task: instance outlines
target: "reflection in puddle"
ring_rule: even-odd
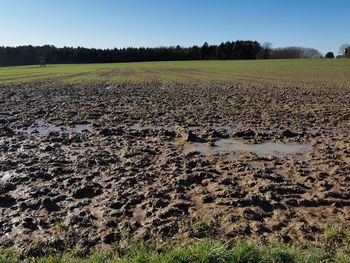
[[[311,128],[307,130],[309,134],[310,133],[316,135],[316,134],[321,133],[332,134],[336,133],[339,129],[333,128]]]
[[[34,128],[32,128],[30,132],[36,131],[41,135],[45,135],[51,132],[60,132],[61,130],[61,128],[57,126],[43,122],[44,121],[38,120],[37,123],[38,127]]]
[[[201,154],[206,156],[220,153],[243,152],[250,152],[255,154],[260,157],[271,155],[275,157],[279,157],[291,155],[301,154],[305,153],[310,146],[306,144],[288,144],[276,143],[268,142],[260,144],[246,144],[241,142],[237,140],[229,139],[223,139],[216,141],[215,146],[210,146],[204,143],[197,143],[185,144],[183,149],[183,153],[186,154],[193,152],[198,152]]]
[[[131,127],[130,125],[130,129],[134,130],[138,130],[141,129],[141,125],[138,123],[133,124]]]
[[[78,125],[73,126],[75,127],[71,127],[67,130],[69,130],[80,133],[86,130],[89,131],[93,130],[92,129],[90,125],[84,124],[80,124]]]
[[[60,132],[71,133],[75,132],[77,133],[81,133],[87,130],[87,131],[91,131],[92,129],[93,128],[89,125],[85,124],[79,124],[71,127],[67,126],[58,126],[48,123],[45,122],[41,120],[37,120],[35,126],[30,127],[22,131],[32,133],[37,133],[41,136],[45,136],[51,132]]]
[[[203,155],[208,156],[206,155],[211,155],[217,152],[213,149],[217,147],[212,147],[205,143],[198,143],[200,142],[196,143],[184,144],[183,151],[184,154],[186,154],[194,152],[198,152]]]

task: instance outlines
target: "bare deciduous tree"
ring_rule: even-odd
[[[272,49],[270,53],[270,58],[275,59],[291,59],[310,58],[321,58],[322,54],[317,50],[312,48],[294,47],[286,47],[284,48],[280,48]]]

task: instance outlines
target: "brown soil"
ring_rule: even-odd
[[[277,85],[273,83],[259,84],[241,82],[231,83],[163,84],[159,83],[123,84],[108,87],[68,85],[47,83],[0,87],[0,246],[14,245],[29,251],[39,240],[46,246],[75,246],[90,247],[99,244],[110,244],[128,239],[179,240],[204,237],[274,239],[317,242],[325,225],[332,223],[350,228],[350,88],[305,85],[300,87],[294,84]],[[239,149],[214,150],[223,138],[231,138],[240,143],[251,145],[270,142],[292,145],[306,145],[305,150],[295,153],[280,154],[276,152],[259,154]],[[201,143],[209,150],[201,153],[183,150]]]

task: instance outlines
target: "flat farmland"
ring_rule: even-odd
[[[311,245],[334,254],[349,255],[350,221],[350,60],[309,59],[305,60],[148,62],[109,64],[56,65],[0,68],[0,247],[13,246],[30,255],[36,255],[51,248],[57,251],[76,248],[86,249],[138,242],[156,241],[160,244],[181,244],[201,239],[217,239],[226,241],[255,240],[263,244],[276,241],[306,247]]]
[[[38,66],[6,67],[0,68],[0,83],[12,84],[43,80],[62,80],[68,83],[91,82],[105,82],[116,83],[128,81],[136,82],[149,81],[224,81],[247,80],[262,80],[281,81],[288,80],[294,82],[321,82],[343,84],[348,84],[350,71],[350,61],[346,59],[331,60],[317,59],[297,59],[293,60],[265,60],[243,61],[183,61],[161,62],[144,62],[109,64],[83,64],[47,65],[46,69]]]

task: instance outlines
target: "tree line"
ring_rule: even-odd
[[[230,41],[216,45],[210,45],[206,43],[201,46],[183,47],[179,46],[173,47],[165,47],[147,48],[143,47],[137,48],[127,48],[101,49],[78,47],[77,48],[69,47],[58,48],[52,45],[36,46],[26,46],[10,47],[0,46],[0,66],[6,66],[29,65],[38,64],[44,57],[47,64],[78,63],[106,63],[127,62],[150,61],[194,60],[240,60],[263,59],[296,58],[311,58],[322,57],[321,53],[314,49],[295,47],[273,49],[268,45],[261,45],[258,41],[245,40],[247,41],[240,40],[236,41]]]

